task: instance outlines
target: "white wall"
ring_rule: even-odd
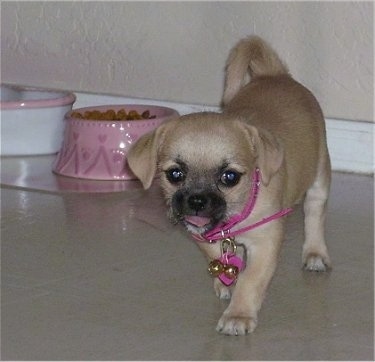
[[[285,60],[295,78],[312,90],[320,101],[326,117],[373,122],[373,2],[367,2],[177,2],[1,2],[1,81],[5,82],[92,92],[117,94],[127,96],[212,105],[217,105],[221,99],[224,66],[229,49],[243,36],[255,33],[269,41]]]

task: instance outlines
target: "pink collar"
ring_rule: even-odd
[[[193,234],[194,238],[199,241],[207,241],[210,243],[227,238],[231,238],[239,234],[249,231],[267,223],[282,217],[294,211],[290,208],[284,209],[253,224],[233,231],[231,231],[232,227],[238,224],[247,218],[253,210],[259,193],[260,185],[260,172],[259,168],[256,168],[252,177],[252,188],[249,199],[241,213],[233,216],[226,222],[217,226],[213,229],[203,234]]]

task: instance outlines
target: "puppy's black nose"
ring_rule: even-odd
[[[207,197],[201,194],[194,194],[196,195],[192,195],[188,198],[187,202],[190,208],[196,212],[201,211],[206,207],[208,201]]]

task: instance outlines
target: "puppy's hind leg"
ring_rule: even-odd
[[[302,260],[304,268],[309,271],[325,271],[332,266],[328,253],[324,234],[326,210],[330,186],[331,178],[329,158],[327,157],[325,161],[321,163],[316,179],[313,184],[307,192],[304,203],[305,225],[305,241],[303,247]]]

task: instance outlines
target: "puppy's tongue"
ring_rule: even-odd
[[[210,223],[211,219],[210,218],[197,216],[190,215],[185,217],[185,221],[197,227],[202,227]]]

